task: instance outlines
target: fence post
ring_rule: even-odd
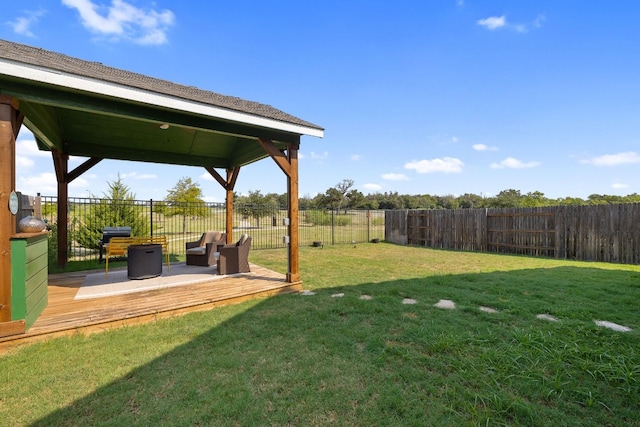
[[[333,207],[331,210],[331,225],[332,245],[335,245],[335,215]]]
[[[371,242],[370,233],[370,211],[368,208],[366,213],[367,223],[367,242]]]

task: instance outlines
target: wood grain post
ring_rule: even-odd
[[[9,209],[9,201],[10,193],[15,190],[15,150],[16,138],[19,131],[20,124],[17,100],[11,97],[0,95],[0,323],[11,322],[11,236],[16,233],[16,219]]]
[[[233,242],[233,204],[234,202],[233,189],[227,189],[226,192],[226,235],[227,243]]]
[[[287,282],[292,283],[299,282],[301,278],[299,266],[299,199],[298,195],[299,191],[298,154],[298,145],[291,144],[287,151],[290,168],[287,177],[289,201],[288,206],[290,243],[288,248],[289,252],[289,266],[287,276]]]
[[[300,282],[299,257],[299,235],[298,231],[299,217],[298,184],[299,180],[298,165],[298,161],[299,141],[295,143],[290,143],[287,147],[287,156],[284,155],[284,150],[279,150],[271,140],[257,139],[260,144],[287,176],[288,202],[289,228],[288,267],[287,282],[292,283]]]
[[[57,242],[58,248],[57,265],[62,268],[67,264],[68,258],[68,159],[69,155],[53,148],[52,153],[57,182]]]

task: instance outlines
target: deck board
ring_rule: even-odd
[[[114,296],[89,299],[74,300],[75,295],[82,284],[87,272],[80,272],[50,275],[48,281],[48,305],[30,329],[24,334],[9,336],[0,338],[0,351],[9,348],[26,343],[58,336],[80,333],[93,333],[119,327],[154,321],[158,319],[181,315],[189,312],[205,310],[254,298],[260,298],[285,293],[298,292],[301,288],[301,283],[287,283],[285,275],[251,264],[252,275],[232,276],[210,282],[159,289]]]

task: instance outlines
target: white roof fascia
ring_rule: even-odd
[[[16,77],[97,94],[129,100],[171,109],[253,125],[297,134],[313,136],[323,138],[324,130],[279,121],[197,102],[123,85],[50,69],[0,59],[0,74]]]

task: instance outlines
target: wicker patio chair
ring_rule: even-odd
[[[251,238],[247,234],[243,234],[237,243],[232,245],[227,245],[218,248],[219,256],[217,264],[218,274],[224,275],[229,274],[250,272],[248,259],[251,243]]]
[[[206,231],[198,241],[190,242],[186,243],[186,265],[208,266],[212,266],[216,264],[214,253],[218,251],[218,248],[226,244],[226,233],[215,231]]]

